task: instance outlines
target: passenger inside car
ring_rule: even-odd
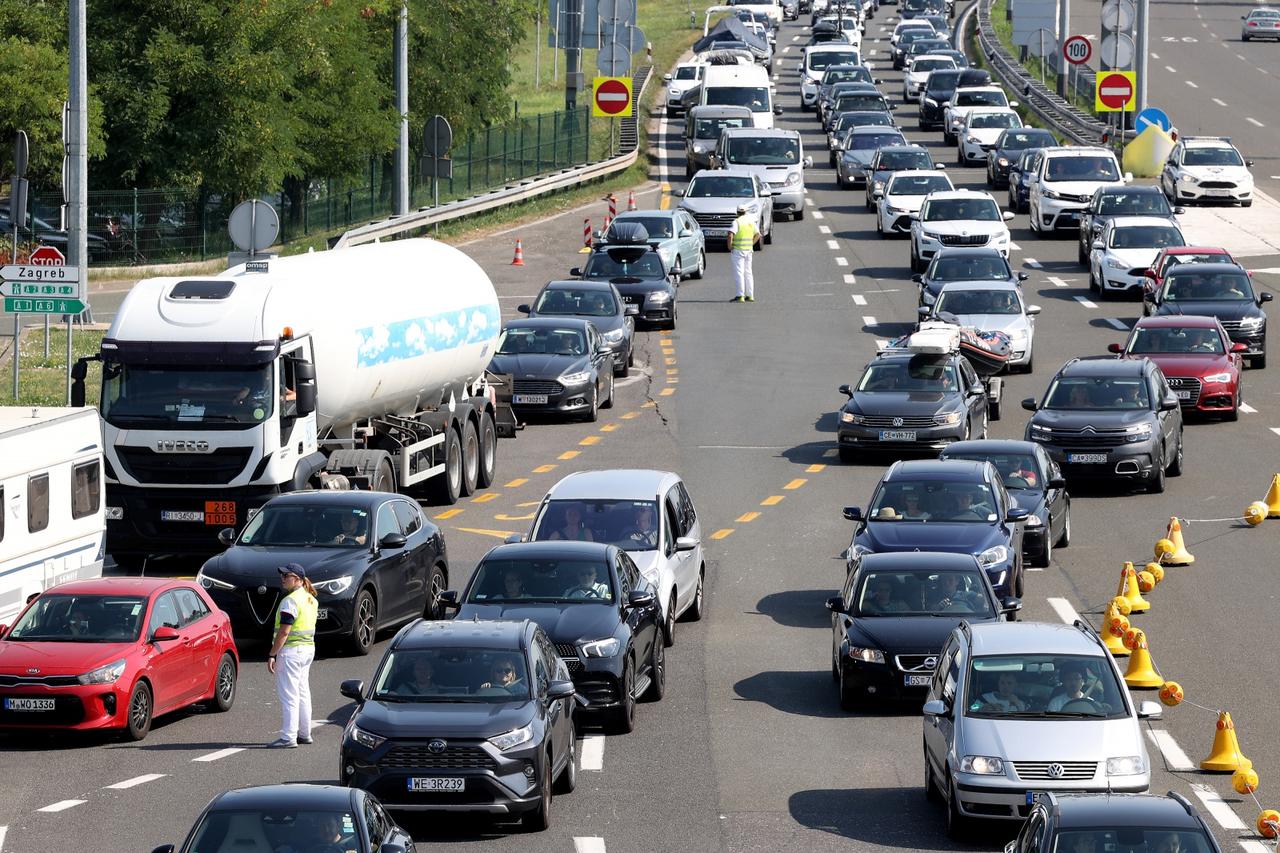
[[[910,609],[907,604],[897,597],[894,582],[888,578],[877,578],[874,583],[865,585],[863,593],[863,600],[859,609],[861,614],[868,615],[892,613],[906,611]]]

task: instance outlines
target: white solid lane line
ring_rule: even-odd
[[[1279,436],[1280,436],[1280,428],[1276,427],[1273,427],[1269,429],[1275,434]]]
[[[1246,117],[1246,121],[1247,121],[1259,128],[1266,127],[1263,123],[1257,120],[1252,117]]]
[[[1116,329],[1122,331],[1129,331],[1129,326],[1121,320],[1117,318],[1105,318],[1106,323]]]
[[[839,250],[839,245],[836,240],[827,240],[826,243],[828,249],[833,250]]]
[[[83,804],[88,801],[81,799],[70,799],[57,802],[39,809],[36,811],[44,813],[57,813],[77,806]]]
[[[574,837],[573,840],[575,853],[606,853],[606,846],[603,838],[599,837]]]
[[[1066,599],[1051,597],[1047,599],[1048,603],[1063,622],[1069,625],[1079,619],[1079,615]]]
[[[151,773],[139,776],[107,786],[106,788],[112,790],[123,790],[163,778],[168,774]]]
[[[242,751],[244,751],[244,748],[236,747],[229,747],[206,754],[192,759],[193,762],[201,762],[206,763],[216,761]]]
[[[605,741],[604,735],[593,735],[582,738],[580,743],[581,769],[585,771],[602,771]]]
[[[1239,406],[1240,411],[1249,414],[1255,414],[1258,410],[1253,407],[1247,403],[1242,402]]]
[[[1069,285],[1066,281],[1058,277],[1049,276],[1048,279],[1055,287],[1068,287]]]
[[[1221,798],[1212,788],[1206,785],[1193,783],[1191,786],[1193,791],[1202,803],[1206,811],[1226,830],[1245,830],[1245,825],[1236,814]]]
[[[1151,729],[1147,731],[1148,737],[1162,754],[1166,763],[1171,770],[1178,771],[1191,771],[1195,769],[1195,765],[1187,755],[1175,741],[1170,733],[1162,729]]]
[[[1096,309],[1097,305],[1086,297],[1077,295],[1073,298],[1084,307],[1091,309]]]
[[[0,826],[0,850],[2,850],[6,835],[7,835],[7,826]]]
[[[863,306],[867,305],[867,301],[864,295],[858,294],[853,294],[852,298],[855,304],[859,306]]]

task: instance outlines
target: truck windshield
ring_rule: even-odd
[[[724,86],[720,87],[707,87],[705,91],[705,104],[721,106],[746,106],[753,112],[761,112],[770,110],[770,102],[768,87],[740,86]]]
[[[109,364],[103,372],[102,414],[107,421],[117,426],[133,425],[147,427],[156,424],[197,424],[210,426],[260,423],[270,417],[274,410],[272,365],[237,367],[151,366]]]

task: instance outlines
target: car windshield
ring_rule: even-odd
[[[976,257],[970,256],[948,256],[944,253],[937,257],[928,273],[930,279],[936,281],[958,281],[1003,280],[1011,277],[1011,270],[1004,258],[997,255]]]
[[[1110,851],[1131,851],[1135,853],[1214,853],[1218,848],[1210,844],[1202,831],[1173,831],[1167,828],[1149,828],[1127,827],[1115,829],[1059,830],[1053,838],[1051,853],[1106,853]]]
[[[1164,289],[1163,298],[1168,301],[1233,301],[1254,300],[1254,295],[1248,275],[1242,272],[1229,271],[1208,275],[1180,272],[1175,273],[1167,279]]]
[[[608,565],[603,559],[534,559],[513,558],[486,560],[477,567],[475,575],[469,586],[466,601],[476,603],[515,601],[610,603],[615,597]]]
[[[947,312],[958,315],[992,314],[999,315],[1017,315],[1023,313],[1017,294],[1011,290],[986,290],[958,289],[952,285],[943,289],[935,304],[936,313]]]
[[[955,71],[939,71],[930,74],[926,86],[926,92],[932,95],[936,93],[952,91],[956,88],[956,84],[961,72],[957,70]]]
[[[800,162],[800,143],[798,138],[767,136],[754,137],[750,136],[734,136],[728,140],[727,157],[728,162],[740,165],[792,165]]]
[[[875,521],[909,521],[963,523],[991,523],[997,520],[996,502],[990,489],[985,483],[934,480],[910,481],[895,480],[882,486],[875,497],[868,518]]]
[[[856,390],[863,393],[898,393],[907,392],[952,393],[958,388],[956,371],[953,365],[924,357],[907,360],[877,361],[867,367]]]
[[[1168,226],[1145,225],[1143,226],[1129,226],[1112,229],[1110,244],[1111,248],[1161,248],[1169,246],[1181,246],[1186,244],[1178,227]]]
[[[926,151],[890,151],[881,153],[877,165],[878,170],[887,171],[918,169],[930,169],[933,165],[931,155]]]
[[[919,56],[932,53],[938,50],[947,48],[949,44],[945,39],[939,39],[929,37],[917,39],[912,42],[909,49],[911,54],[915,56]]]
[[[353,813],[343,810],[301,810],[289,807],[260,810],[232,810],[216,809],[206,813],[193,833],[189,853],[218,853],[229,850],[303,850],[352,851],[365,849]]]
[[[936,191],[946,191],[953,188],[946,175],[936,174],[930,175],[913,175],[895,176],[891,181],[886,191],[886,195],[897,196],[923,196]]]
[[[100,594],[67,594],[48,592],[43,594],[28,607],[7,635],[6,640],[34,642],[114,643],[137,641],[146,611],[146,597]]]
[[[899,45],[905,48],[909,47],[916,40],[928,38],[932,39],[935,33],[931,25],[926,24],[922,27],[903,30],[899,36]]]
[[[873,111],[887,111],[887,103],[881,95],[869,93],[853,92],[839,95],[835,104],[835,111],[839,112],[860,110]]]
[[[369,513],[365,508],[347,505],[318,505],[298,503],[267,504],[249,520],[237,543],[244,546],[273,547],[333,547],[360,548],[368,545]]]
[[[753,198],[755,194],[753,179],[746,176],[697,176],[689,186],[686,193],[686,197],[693,198]]]
[[[373,700],[396,702],[458,702],[501,703],[530,697],[530,689],[527,667],[523,653],[514,649],[453,647],[405,648],[389,652],[383,660],[374,681]]]
[[[977,91],[957,91],[954,103],[957,106],[1008,106],[1007,100],[1003,91],[995,90],[979,90]]]
[[[1080,717],[1114,718],[1126,715],[1128,710],[1123,691],[1108,659],[1098,656],[1029,654],[975,656],[970,660],[964,709],[966,716],[977,717],[1057,718]]]
[[[967,124],[968,128],[1012,128],[1021,126],[1021,121],[1015,113],[987,113],[971,116]]]
[[[1165,216],[1172,215],[1172,210],[1162,192],[1104,192],[1098,199],[1098,212],[1105,215],[1144,215]]]
[[[996,614],[978,570],[936,572],[921,568],[920,570],[887,572],[869,571],[860,579],[855,592],[856,615],[863,617],[929,617],[937,615],[956,614],[965,616],[992,617]]]
[[[869,75],[861,74],[858,69],[840,68],[834,68],[825,72],[822,79],[821,85],[830,87],[843,82],[869,82]]]
[[[936,199],[926,202],[922,217],[923,221],[986,221],[991,222],[1002,221],[1001,212],[992,198],[953,198],[951,199]]]
[[[498,350],[498,354],[507,355],[535,354],[544,355],[579,356],[586,354],[586,336],[580,329],[540,326],[536,327],[512,327],[507,329]]]
[[[955,454],[948,452],[945,459],[963,459],[975,461],[990,461],[1001,475],[1004,486],[1008,489],[1035,489],[1044,487],[1035,457],[1031,454],[1013,452],[1009,453],[959,453]]]
[[[1225,347],[1217,329],[1198,327],[1140,327],[1135,330],[1127,349],[1128,353],[1139,353],[1204,354],[1221,355],[1225,354]]]
[[[673,236],[673,226],[672,219],[668,216],[639,216],[629,215],[614,221],[614,225],[631,224],[638,224],[644,227],[650,239],[660,240],[669,238]],[[606,237],[607,242],[613,234],[612,227]]]
[[[565,315],[603,317],[616,316],[617,306],[612,293],[601,291],[590,291],[555,288],[548,288],[543,290],[534,306],[534,312],[541,315]]]
[[[733,106],[745,106],[753,112],[761,112],[770,109],[769,91],[767,87],[739,86],[723,86],[719,87],[706,87],[704,96],[706,105]]]
[[[1045,408],[1063,410],[1141,410],[1150,408],[1148,391],[1145,381],[1139,377],[1063,377],[1055,380],[1048,393]]]
[[[897,132],[881,132],[863,133],[851,132],[846,139],[846,148],[850,150],[875,150],[888,145],[902,144],[906,140]]]
[[[553,540],[572,540],[601,542],[611,544],[628,551],[648,551],[658,548],[659,520],[656,501],[645,500],[566,500],[550,500],[535,523],[531,539],[536,541]]]
[[[859,58],[856,51],[824,51],[810,52],[808,59],[808,67],[812,70],[821,70],[835,65],[856,64]],[[856,79],[852,77],[844,79]]]
[[[1051,158],[1045,169],[1045,180],[1051,182],[1092,181],[1118,181],[1121,177],[1114,157],[1102,156],[1071,156]]]
[[[108,362],[103,369],[102,416],[117,427],[146,422],[152,429],[156,423],[201,428],[261,423],[271,416],[275,408],[275,383],[271,364],[238,367],[191,365],[172,366],[123,364]]]
[[[1048,144],[1053,144],[1053,139],[1043,131],[1032,129],[1013,129],[1003,135],[1001,141],[1001,149],[1011,151],[1016,151]]]
[[[955,64],[954,59],[938,57],[922,57],[916,59],[912,64],[911,69],[912,73],[929,72],[942,69],[955,69]]]
[[[694,80],[698,79],[698,66],[678,66],[676,72],[674,79],[679,80]]]
[[[1221,147],[1206,147],[1204,148],[1186,148],[1183,159],[1183,166],[1244,166],[1243,160],[1235,148]]]
[[[610,256],[608,252],[597,252],[591,255],[584,270],[584,274],[586,278],[602,279],[618,277],[635,277],[653,279],[662,278],[665,274],[661,259],[656,252],[648,252],[633,261],[618,260]]]
[[[709,118],[695,120],[695,138],[702,139],[719,138],[721,128],[751,127],[750,119],[743,117],[727,117],[723,118]]]

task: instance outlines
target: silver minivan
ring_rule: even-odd
[[[805,168],[812,166],[812,159],[804,156],[802,140],[798,131],[775,128],[723,128],[720,134],[713,157],[713,165],[718,168],[752,173],[765,182],[773,194],[772,207],[775,215],[789,215],[795,220],[804,219]]]
[[[1161,706],[1152,700],[1135,703],[1112,656],[1092,627],[1078,619],[1073,625],[1026,622],[958,625],[942,648],[923,710],[924,782],[929,798],[946,804],[948,834],[962,836],[973,818],[1023,820],[1029,814],[1034,794],[1039,791],[1136,793],[1148,791],[1152,774],[1139,720],[1160,718]]]

